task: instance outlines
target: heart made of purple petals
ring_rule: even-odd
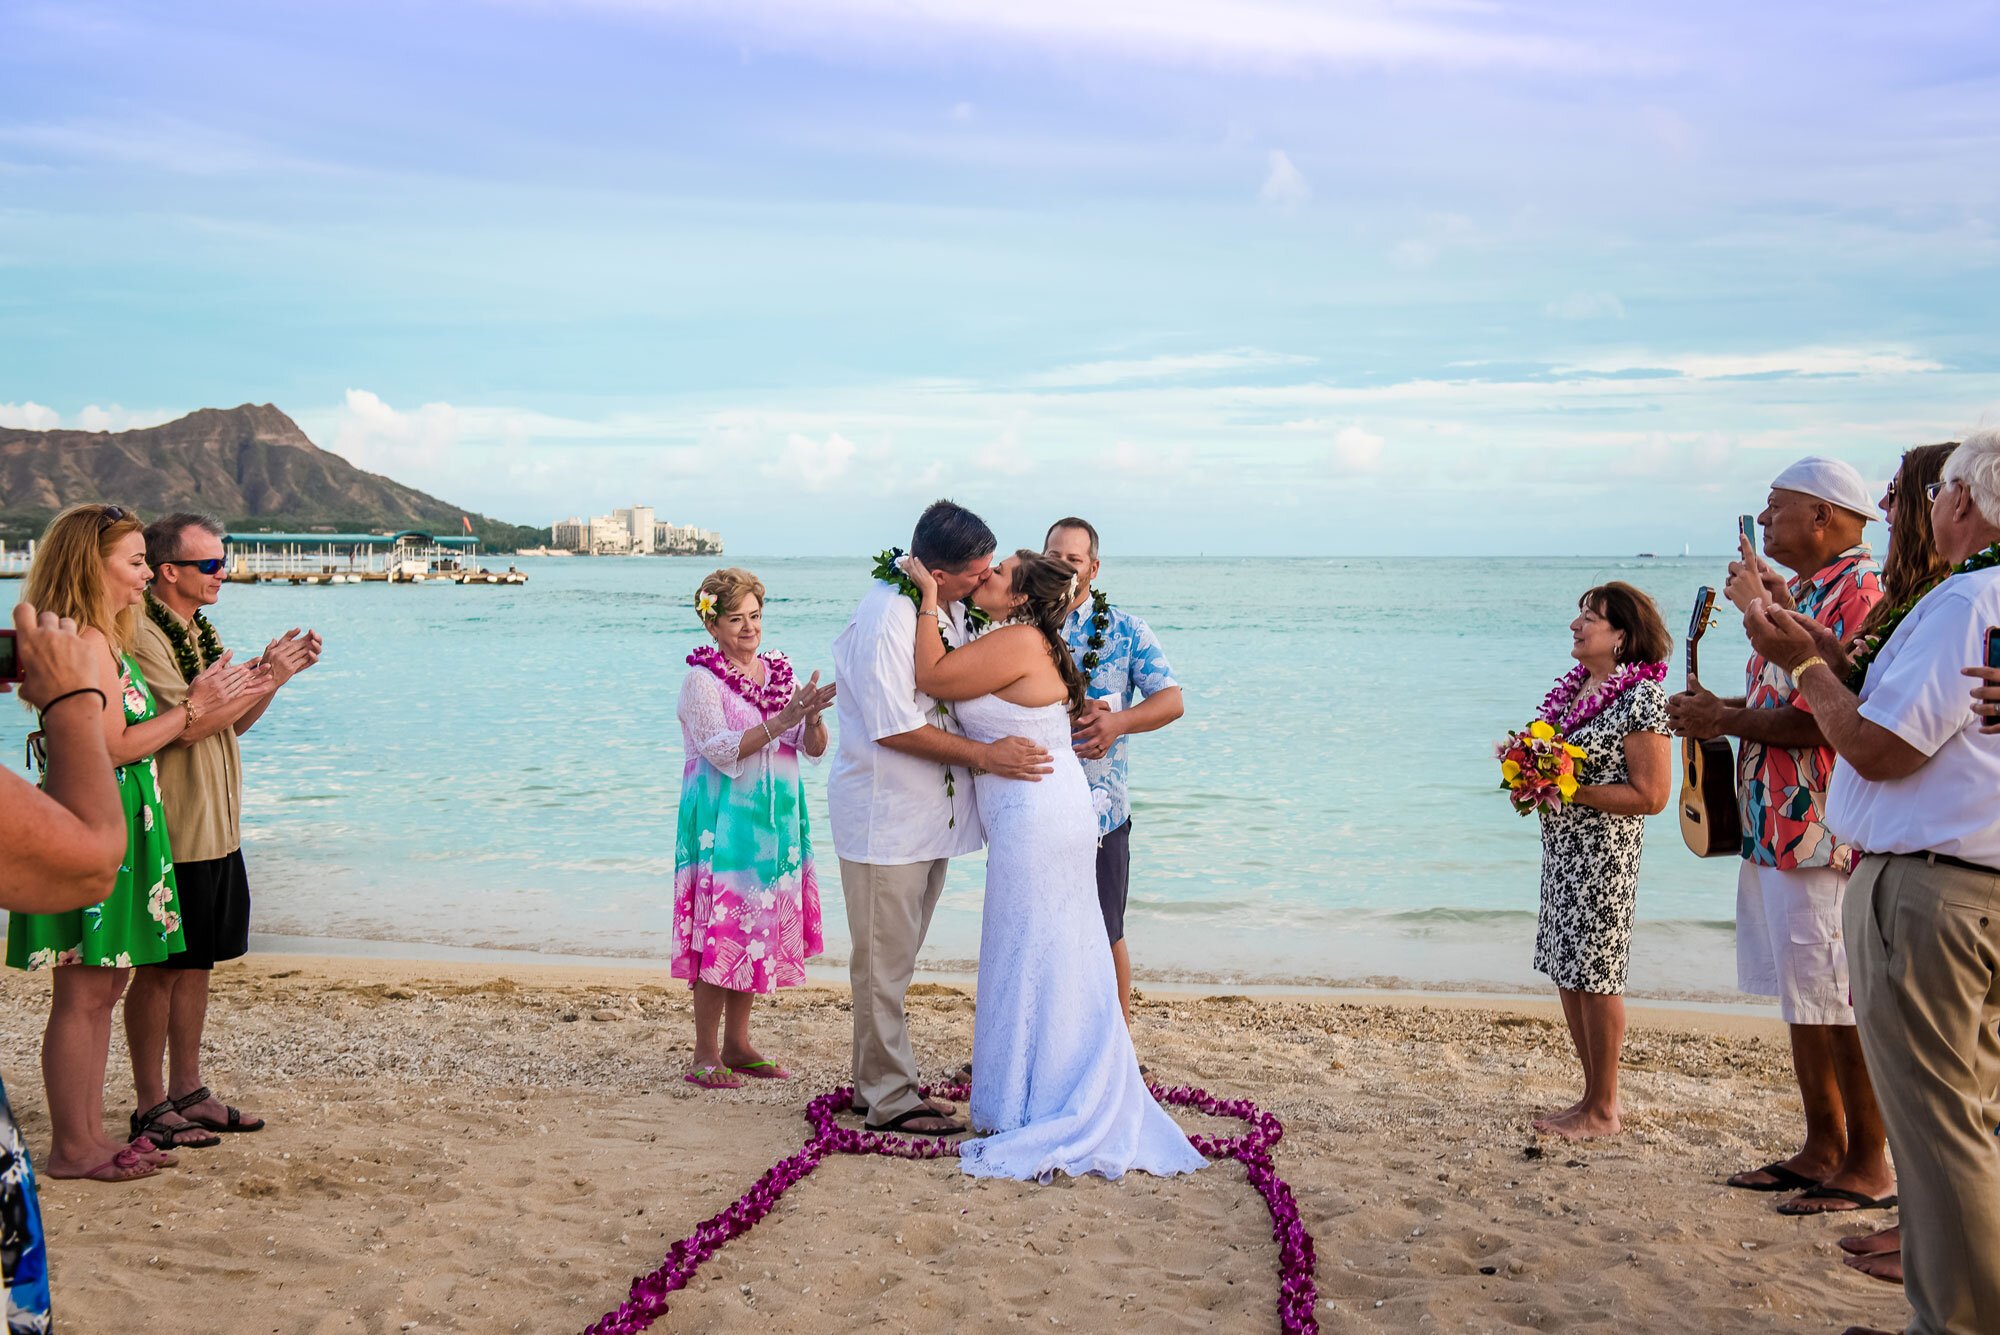
[[[635,1278],[625,1301],[587,1328],[585,1335],[640,1335],[668,1310],[668,1297],[690,1283],[700,1266],[730,1240],[746,1232],[770,1212],[786,1190],[810,1174],[828,1154],[840,1153],[922,1159],[957,1157],[958,1144],[938,1138],[917,1139],[839,1126],[836,1115],[851,1104],[852,1088],[840,1088],[811,1100],[804,1114],[814,1132],[800,1151],[773,1164],[742,1197],[671,1246],[657,1269]],[[1245,1121],[1249,1129],[1237,1136],[1190,1135],[1189,1141],[1209,1159],[1233,1158],[1244,1166],[1247,1179],[1267,1202],[1279,1251],[1277,1315],[1285,1335],[1317,1331],[1314,1242],[1302,1220],[1291,1189],[1274,1168],[1271,1152],[1284,1134],[1280,1120],[1247,1100],[1224,1100],[1195,1088],[1148,1086],[1160,1102]],[[946,1097],[965,1100],[970,1091],[962,1084],[938,1089]]]

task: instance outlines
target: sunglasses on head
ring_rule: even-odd
[[[223,569],[226,561],[222,558],[209,558],[200,560],[181,560],[177,559],[165,560],[158,563],[163,566],[168,565],[191,567],[197,570],[202,574],[211,576]]]
[[[100,531],[126,518],[128,513],[116,505],[104,505],[100,507],[99,524]]]

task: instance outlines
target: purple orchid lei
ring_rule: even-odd
[[[795,676],[787,658],[781,654],[763,654],[757,655],[766,666],[766,682],[760,686],[745,675],[714,645],[702,645],[689,653],[686,660],[690,665],[705,668],[731,688],[735,693],[767,715],[778,712],[789,702],[792,695]]]
[[[1643,681],[1662,682],[1667,674],[1666,662],[1626,663],[1611,674],[1589,698],[1578,703],[1577,698],[1590,672],[1580,663],[1558,679],[1536,712],[1535,718],[1551,723],[1562,733],[1569,734],[1595,717],[1627,690]]]
[[[668,1296],[686,1287],[702,1265],[723,1246],[769,1214],[786,1190],[812,1173],[827,1155],[839,1153],[921,1159],[957,1157],[958,1144],[938,1139],[921,1140],[839,1126],[836,1115],[851,1104],[852,1088],[842,1088],[812,1099],[804,1113],[813,1133],[800,1151],[773,1164],[743,1197],[670,1246],[660,1267],[633,1280],[627,1299],[588,1328],[584,1335],[640,1335],[668,1310]],[[1224,1100],[1195,1088],[1148,1086],[1160,1102],[1242,1120],[1249,1129],[1237,1136],[1189,1135],[1190,1143],[1209,1159],[1234,1158],[1244,1166],[1247,1179],[1266,1201],[1279,1254],[1277,1315],[1285,1335],[1318,1331],[1314,1241],[1305,1226],[1290,1187],[1275,1169],[1271,1152],[1284,1134],[1280,1120],[1247,1100]],[[959,1101],[970,1095],[962,1083],[936,1091]]]

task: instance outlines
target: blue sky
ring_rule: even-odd
[[[604,0],[600,3],[16,4],[0,9],[0,424],[117,427],[245,401],[276,401],[328,449],[468,506],[523,523],[649,501],[667,518],[723,528],[739,552],[863,552],[900,539],[921,502],[950,492],[1023,541],[1053,512],[1086,513],[1126,552],[1612,552],[1725,548],[1734,516],[1796,455],[1837,454],[1880,478],[1902,447],[2000,420],[2000,9],[1993,4],[1667,5],[1150,0]]]

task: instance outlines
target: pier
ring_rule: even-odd
[[[524,586],[529,576],[510,566],[504,572],[487,569],[480,563],[478,539],[471,537],[440,537],[419,531],[408,530],[391,534],[323,533],[230,533],[225,540],[226,569],[224,578],[233,583],[280,583],[296,585],[335,585],[377,583]],[[23,579],[32,560],[34,543],[19,547],[0,544],[0,579]]]

